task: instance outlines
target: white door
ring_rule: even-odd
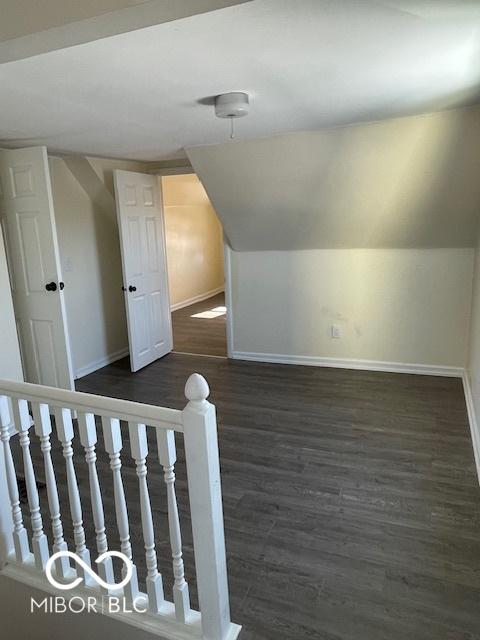
[[[25,149],[0,151],[0,216],[5,240],[13,299],[25,378],[29,382],[70,389],[74,388],[63,290],[47,153],[45,146]]]
[[[114,177],[123,271],[125,301],[127,316],[131,370],[136,371],[173,350],[173,343],[169,297],[164,228],[163,209],[158,178],[152,175],[116,170]]]

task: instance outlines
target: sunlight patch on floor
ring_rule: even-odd
[[[219,317],[226,314],[226,306],[218,306],[210,310],[191,315],[190,317],[194,318],[211,319]]]

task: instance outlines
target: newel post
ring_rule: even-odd
[[[202,619],[203,638],[207,640],[225,640],[230,629],[230,617],[223,516],[215,407],[207,401],[209,390],[206,380],[200,375],[195,373],[190,376],[185,386],[185,394],[189,402],[183,412],[184,424],[184,437],[195,559],[199,600]]]

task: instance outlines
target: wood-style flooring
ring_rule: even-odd
[[[172,321],[174,352],[220,356],[227,357],[226,318],[225,314],[215,318],[196,318],[191,316],[199,313],[209,311],[217,307],[225,305],[225,297],[223,292],[206,300],[172,312]]]
[[[476,476],[461,380],[449,378],[253,363],[171,354],[132,376],[126,358],[78,381],[79,390],[178,408],[184,407],[183,386],[189,374],[196,370],[207,378],[217,411],[232,619],[243,626],[241,640],[478,640],[480,636],[480,491]],[[165,493],[153,445],[148,476],[157,535],[157,548],[167,596],[171,598],[172,575],[168,542]],[[145,570],[136,479],[125,432],[124,475],[134,553],[142,580]],[[183,451],[178,437],[177,491],[181,514],[186,568],[193,602],[197,606]],[[118,549],[111,479],[101,441],[98,447],[100,474],[111,546]],[[75,458],[86,522],[91,523],[86,467],[77,444]],[[53,447],[65,523],[69,521],[64,473],[59,447]],[[41,472],[41,457],[36,441],[33,445],[35,468]],[[94,537],[89,526],[88,537],[92,550]]]

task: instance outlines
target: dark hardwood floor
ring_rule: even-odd
[[[242,640],[478,640],[480,636],[480,491],[476,476],[461,380],[447,378],[254,363],[171,354],[132,376],[124,359],[78,381],[77,389],[177,408],[184,407],[183,386],[189,374],[197,370],[209,380],[212,401],[217,407],[232,620],[243,625]],[[165,493],[153,445],[148,475],[157,535],[157,546],[167,596],[171,598],[171,569],[167,530]],[[125,432],[124,475],[135,558],[142,578],[145,570],[136,480]],[[196,607],[193,555],[181,437],[176,439],[180,457],[176,469],[187,575]],[[103,447],[99,442],[99,469],[112,548],[118,547],[110,475]],[[87,474],[77,443],[75,457],[86,521],[91,523]],[[64,473],[58,472],[64,520],[69,522]],[[54,451],[56,469],[64,469],[57,445]],[[39,448],[33,444],[36,470],[41,470]],[[93,547],[93,531],[88,530],[89,543]]]
[[[226,331],[226,318],[225,314],[215,318],[195,318],[191,315],[212,310],[217,307],[225,305],[225,297],[223,292],[206,300],[172,312],[172,321],[174,348],[174,352],[220,356],[227,357]]]

